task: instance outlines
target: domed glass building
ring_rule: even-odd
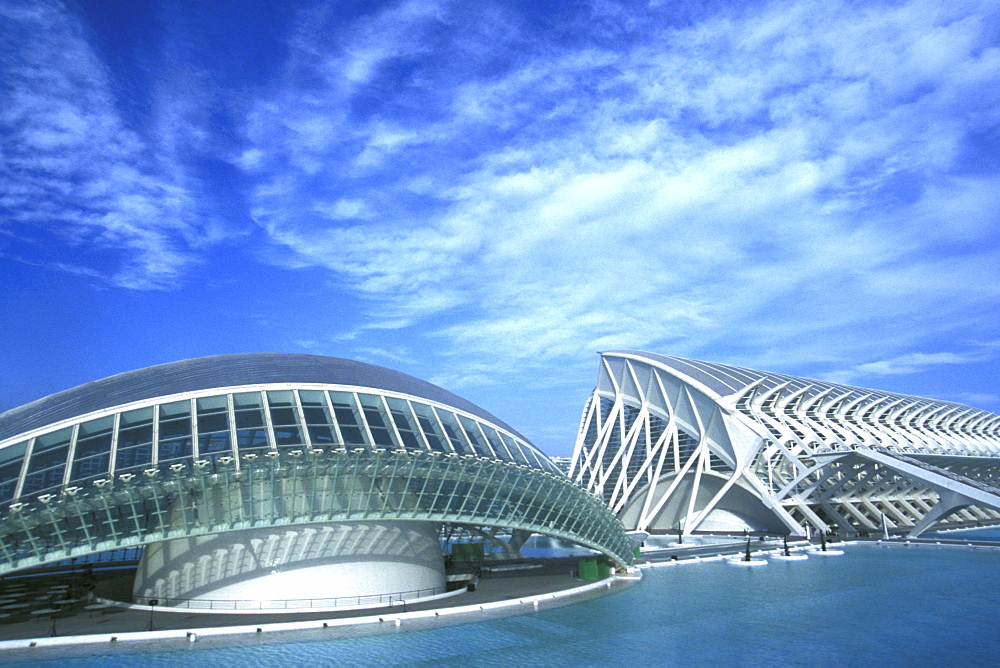
[[[0,574],[73,557],[125,547],[145,546],[134,584],[135,600],[183,601],[290,600],[444,591],[445,573],[439,538],[442,526],[460,527],[483,535],[506,535],[511,552],[531,533],[545,534],[598,550],[622,567],[632,562],[630,547],[620,523],[602,501],[569,481],[551,461],[513,428],[476,406],[435,385],[386,368],[343,359],[293,354],[238,354],[188,360],[121,374],[64,391],[0,414]]]

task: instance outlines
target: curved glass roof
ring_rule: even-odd
[[[305,355],[223,355],[157,366],[104,379],[42,399],[0,416],[8,437],[0,449],[0,507],[19,498],[30,498],[113,477],[201,462],[236,461],[236,467],[259,456],[330,451],[379,453],[387,450],[478,458],[524,466],[560,475],[549,459],[522,436],[477,406],[434,385],[389,369],[342,359]]]
[[[207,389],[271,383],[322,383],[370,388],[402,393],[449,405],[487,420],[519,436],[518,432],[486,411],[440,387],[401,372],[375,365],[339,358],[302,354],[272,353],[244,353],[195,358],[122,373],[56,393],[0,414],[0,442],[19,434],[78,416],[117,406],[174,394]]]

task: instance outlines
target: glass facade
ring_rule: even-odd
[[[248,455],[333,448],[372,451],[401,449],[476,457],[524,465],[559,474],[549,459],[523,440],[479,418],[414,398],[348,390],[265,388],[256,390],[194,396],[103,415],[0,447],[0,504],[4,505],[118,476],[197,461],[215,462],[222,457],[232,458],[237,469]]]

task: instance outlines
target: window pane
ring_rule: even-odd
[[[240,450],[246,450],[264,448],[268,448],[267,430],[263,429],[245,429],[237,432],[237,436],[238,446]]]
[[[191,456],[191,439],[189,436],[184,438],[174,439],[165,441],[161,440],[159,444],[158,459],[161,462],[178,458]]]
[[[110,453],[112,439],[112,435],[109,431],[108,433],[85,439],[78,440],[74,455],[74,459],[79,460],[103,452]]]
[[[65,464],[32,474],[26,478],[24,488],[22,492],[22,497],[40,492],[44,490],[53,490],[61,486],[62,482]]]
[[[358,394],[366,418],[370,427],[386,427],[380,398],[374,395],[364,394]]]
[[[258,410],[246,410],[235,412],[235,423],[237,428],[263,427],[265,423],[262,411]]]
[[[288,390],[284,390],[280,391],[270,391],[266,392],[269,404],[271,407],[280,406],[294,406],[294,400],[292,391]]]
[[[159,411],[161,421],[166,418],[185,416],[190,415],[190,401],[188,400],[179,401],[161,405]]]
[[[500,436],[509,451],[513,455],[514,459],[520,463],[527,464],[527,460],[526,460],[518,446],[518,444],[509,437],[500,432]]]
[[[480,426],[486,437],[489,444],[498,457],[506,461],[510,461],[513,459],[499,438],[496,431],[492,427],[480,423]]]
[[[237,409],[242,408],[248,408],[252,407],[257,408],[262,407],[261,392],[248,392],[246,393],[238,393],[233,395],[233,399],[234,405]]]
[[[67,445],[71,437],[72,429],[68,427],[36,438],[33,450],[34,454],[54,448]]]
[[[473,454],[471,449],[464,437],[464,433],[458,424],[455,415],[448,411],[438,409],[436,410],[446,434],[456,453],[461,454]]]
[[[159,434],[161,440],[186,435],[190,435],[191,429],[190,418],[186,417],[178,420],[160,421]]]
[[[212,413],[223,412],[227,410],[227,399],[226,395],[220,395],[216,396],[199,398],[196,401],[199,416],[204,413]]]
[[[120,419],[120,429],[129,426],[133,426],[145,423],[151,423],[153,416],[153,407],[147,407],[122,413]]]
[[[331,428],[327,426],[310,425],[308,428],[310,439],[314,445],[318,445],[331,444],[335,442],[335,439]]]
[[[227,413],[216,413],[205,415],[199,414],[198,421],[198,428],[199,434],[203,434],[222,431],[228,431],[229,426]]]
[[[440,452],[446,452],[450,451],[438,426],[436,418],[431,407],[426,405],[413,402],[411,405],[428,445],[432,450]]]
[[[271,416],[272,424],[276,426],[281,425],[297,425],[298,421],[294,409],[290,408],[271,408],[270,412]]]
[[[81,439],[86,437],[105,433],[110,434],[113,429],[114,424],[114,420],[113,416],[107,416],[102,418],[82,423],[79,428],[78,434],[78,438]]]
[[[101,475],[106,475],[108,471],[108,466],[110,459],[110,453],[108,452],[98,456],[75,460],[71,476],[70,482],[74,482]]]
[[[332,424],[328,411],[325,407],[304,407],[303,410],[304,416],[307,424],[323,425],[324,424]]]
[[[29,467],[29,472],[33,472],[59,465],[64,465],[68,454],[68,444],[59,447],[33,453]]]
[[[299,397],[303,406],[324,406],[326,405],[324,393],[322,391],[310,390],[299,390]]]
[[[118,440],[118,448],[119,450],[141,444],[152,442],[152,424],[145,425],[133,428],[120,430]]]
[[[329,394],[340,430],[345,445],[367,445],[367,440],[364,434],[358,415],[357,407],[352,393],[331,391]]]
[[[459,420],[464,428],[466,434],[471,443],[476,454],[482,456],[491,457],[492,455],[485,443],[476,423],[470,419],[463,416],[459,416]]]
[[[24,455],[27,449],[28,441],[25,441],[0,449],[0,465],[4,465],[15,460],[19,461]]]
[[[0,450],[0,503],[4,503],[12,499],[22,467],[22,458],[29,442],[25,441]]]
[[[0,466],[0,503],[5,503],[12,499],[21,470],[22,466],[20,461],[13,461]]]
[[[200,455],[230,450],[230,436],[228,431],[209,434],[199,436],[199,453]]]
[[[136,447],[122,449],[120,442],[116,457],[116,472],[120,472],[129,468],[139,466],[145,468],[149,466],[151,462],[152,450],[152,444],[150,443]]]
[[[302,444],[302,440],[299,429],[293,426],[274,426],[275,442],[277,446],[281,446],[298,445]]]

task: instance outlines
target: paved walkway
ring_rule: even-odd
[[[87,598],[84,577],[79,574],[54,575],[43,578],[10,579],[0,585],[0,615],[6,615],[0,619],[0,640],[95,634],[124,634],[149,630],[151,619],[153,630],[184,629],[266,624],[299,621],[340,619],[480,605],[556,592],[585,584],[569,574],[577,565],[577,559],[546,560],[541,568],[483,575],[474,592],[466,592],[443,599],[412,604],[344,611],[277,613],[201,614],[194,612],[165,612],[161,610],[133,609],[101,604]]]

